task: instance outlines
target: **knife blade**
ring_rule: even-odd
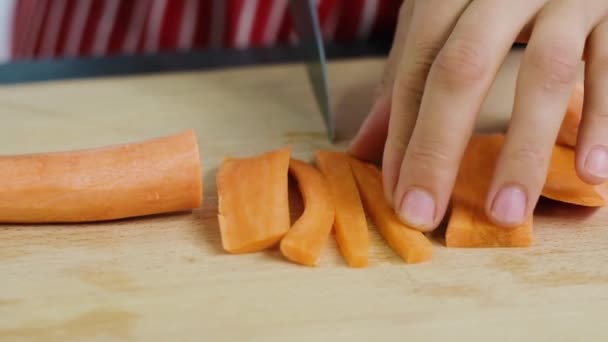
[[[298,37],[302,55],[305,61],[308,77],[312,85],[317,104],[325,122],[329,139],[332,143],[335,138],[335,131],[334,114],[331,109],[330,96],[326,66],[326,59],[319,21],[317,13],[315,0],[291,0],[290,3],[293,22]]]

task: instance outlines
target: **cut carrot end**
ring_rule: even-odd
[[[334,226],[336,239],[341,253],[350,267],[364,267],[368,266],[369,242],[369,235],[366,216],[352,171],[348,155],[342,152],[328,151],[316,151],[315,158],[318,167],[327,180],[329,189],[335,208],[335,217]]]
[[[402,223],[395,212],[386,201],[383,190],[381,174],[377,168],[370,164],[351,158],[351,164],[363,202],[364,207],[374,222],[383,237],[394,251],[407,263],[419,263],[427,261],[432,258],[432,244],[428,238],[421,232]]]
[[[499,134],[476,135],[471,139],[463,157],[461,165],[452,196],[452,208],[446,232],[446,247],[527,247],[533,243],[532,226],[532,218],[528,219],[525,223],[517,227],[505,228],[495,225],[487,216],[485,212],[485,202],[491,179],[494,173],[496,161],[504,140],[504,136]]]
[[[290,226],[288,191],[288,169],[291,151],[291,147],[288,147],[247,158],[228,158],[223,161],[217,173],[218,203],[218,217],[223,249],[230,253],[249,253],[264,250],[278,243],[288,231]]]
[[[290,239],[287,240],[283,239],[280,245],[280,251],[289,261],[306,266],[317,266],[318,262],[319,256],[313,252],[312,252],[310,248],[303,247],[300,242]]]
[[[189,130],[177,134],[136,142],[74,151],[41,153],[0,157],[0,192],[11,201],[4,201],[0,207],[0,221],[18,223],[59,223],[103,221],[190,210],[200,207],[203,200],[203,188],[200,158],[195,131]]]
[[[334,204],[329,189],[328,184],[323,174],[311,165],[293,158],[289,165],[289,171],[296,180],[304,203],[304,209],[301,215],[282,239],[280,248],[283,255],[288,259],[294,262],[309,266],[316,265],[322,250],[328,239],[334,222],[335,214]]]
[[[553,200],[582,206],[595,207],[600,207],[606,204],[605,198],[599,191],[598,187],[586,183],[581,180],[576,171],[575,160],[575,151],[567,147],[556,145],[553,150],[547,177],[545,184],[542,190],[542,196]]]

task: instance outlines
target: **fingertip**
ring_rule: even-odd
[[[499,190],[491,201],[488,214],[493,222],[498,225],[507,228],[511,228],[516,227],[524,223],[527,215],[528,199],[527,193],[523,187],[516,185],[508,185]]]
[[[407,191],[404,195],[398,207],[398,214],[403,223],[417,230],[424,232],[429,232],[435,229],[436,207],[435,200],[429,192],[425,190],[417,188],[414,188]]]
[[[589,149],[586,153],[577,153],[576,160],[576,170],[580,179],[586,183],[592,185],[600,185],[608,180],[608,147],[600,145],[595,145]]]

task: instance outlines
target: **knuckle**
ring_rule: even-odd
[[[549,156],[545,152],[531,144],[526,146],[520,147],[514,150],[508,154],[508,159],[518,167],[522,167],[529,170],[541,170],[547,165],[549,160]]]
[[[442,45],[430,38],[421,37],[414,42],[414,49],[416,56],[416,60],[421,63],[422,66],[426,66],[430,69],[432,62],[442,49]]]
[[[528,60],[531,67],[537,72],[539,77],[544,83],[544,88],[550,90],[555,87],[563,87],[567,86],[575,80],[577,76],[579,59],[571,48],[572,44],[568,44],[562,41],[562,42],[549,43],[544,46],[536,48],[531,48]]]
[[[412,141],[409,146],[405,157],[407,161],[418,168],[430,170],[443,170],[450,167],[454,164],[452,159],[438,141],[434,141],[429,139],[421,139],[415,142]]]
[[[415,109],[419,108],[423,97],[425,84],[424,80],[420,81],[416,79],[420,76],[406,71],[406,75],[398,80],[397,89],[398,96],[405,100],[409,105],[410,108]]]
[[[434,59],[440,49],[439,45],[429,42],[425,38],[415,42],[415,53],[409,56],[405,67],[402,69],[400,77],[398,79],[398,90],[401,95],[405,95],[414,106],[419,106],[422,99],[429,71],[430,70]]]
[[[481,42],[472,38],[460,38],[446,46],[438,55],[434,65],[441,79],[451,85],[459,86],[476,84],[488,74],[490,67],[490,62],[487,56],[486,50]]]

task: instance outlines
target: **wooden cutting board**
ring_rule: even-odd
[[[373,232],[370,268],[347,269],[332,240],[325,250],[320,267],[313,269],[287,263],[275,251],[243,256],[228,255],[221,250],[216,216],[215,171],[222,157],[249,155],[292,143],[295,157],[309,159],[316,148],[330,148],[302,66],[286,65],[204,73],[200,72],[16,86],[0,88],[0,154],[83,148],[137,140],[193,128],[198,132],[204,170],[205,196],[204,206],[190,214],[167,215],[100,224],[37,226],[0,225],[0,341],[305,341],[335,338],[357,341],[406,339],[410,341],[499,340],[569,341],[607,340],[608,332],[603,326],[608,309],[608,211],[591,211],[541,204],[536,219],[536,244],[530,249],[455,250],[437,244],[432,263],[406,266]],[[335,148],[342,148],[367,110],[375,83],[381,74],[382,62],[375,59],[333,63],[329,69],[342,140]],[[509,58],[485,105],[478,127],[482,129],[501,127],[508,117],[519,55]]]

